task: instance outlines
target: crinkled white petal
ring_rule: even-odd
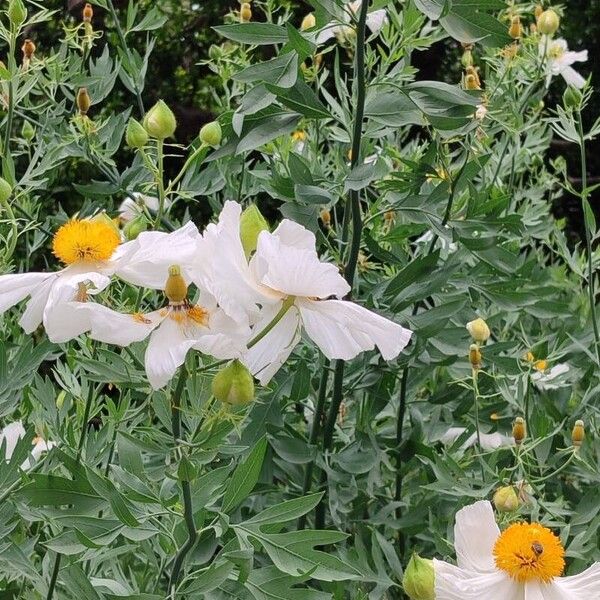
[[[594,600],[600,597],[600,563],[596,562],[586,570],[577,575],[558,578],[552,581],[548,586],[550,595],[544,596],[544,600]]]
[[[490,451],[503,447],[509,447],[513,445],[513,438],[497,432],[489,434],[483,433],[480,434],[482,449]],[[459,438],[467,432],[467,428],[463,427],[450,427],[438,440],[446,445],[451,445]],[[464,450],[477,444],[477,433],[472,433],[463,443],[459,449]]]
[[[380,32],[387,22],[387,15],[385,9],[381,9],[368,13],[366,23],[367,26],[373,34],[377,34]]]
[[[133,241],[121,245],[112,261],[117,275],[131,284],[154,289],[163,289],[167,280],[169,266],[176,264],[182,268],[182,274],[187,282],[191,281],[191,272],[192,266],[197,258],[197,243],[200,235],[196,227],[191,221],[172,233],[154,232],[143,232]]]
[[[45,453],[49,451],[56,446],[56,443],[52,441],[48,441],[41,439],[36,442],[31,452],[32,456],[36,461]]]
[[[273,232],[273,235],[278,237],[283,245],[299,248],[315,252],[316,244],[316,237],[312,232],[301,225],[288,219],[284,219]]]
[[[19,324],[27,334],[31,333],[36,330],[43,320],[43,314],[50,295],[51,290],[59,275],[55,273],[56,277],[50,277],[44,281],[33,291],[25,309],[19,321]]]
[[[15,448],[19,440],[24,437],[26,432],[22,422],[20,421],[15,421],[5,426],[0,433],[0,446],[3,442],[6,444],[5,451],[5,458],[8,462],[12,456]]]
[[[560,69],[560,73],[564,79],[567,84],[580,89],[584,87],[586,82],[585,78],[576,71],[570,66],[564,66]]]
[[[307,334],[319,347],[327,358],[349,360],[361,353],[378,347],[385,361],[393,359],[404,349],[410,340],[412,332],[396,323],[352,302],[333,300],[316,301],[298,298],[297,303],[300,310],[302,321]]]
[[[551,389],[558,389],[570,384],[562,376],[569,372],[570,368],[568,364],[560,363],[551,368],[549,371],[543,372],[537,371],[532,374],[531,378],[534,384],[537,387],[542,390]]]
[[[335,265],[321,262],[314,248],[309,250],[295,246],[284,244],[279,236],[263,231],[259,237],[256,253],[251,260],[251,267],[259,282],[271,289],[286,295],[325,298],[332,295],[342,297],[349,292],[350,287],[341,275]]]
[[[198,340],[194,345],[193,348],[203,353],[214,357],[218,359],[240,358],[246,350],[251,333],[250,326],[241,324],[227,315],[223,310],[218,309],[210,314],[208,325],[207,327],[199,327],[194,337]]]
[[[90,322],[90,337],[101,342],[123,346],[127,346],[135,342],[141,341],[148,337],[153,330],[157,327],[168,314],[168,310],[164,309],[150,313],[139,315],[120,313],[100,304],[99,303],[85,303],[83,310],[87,311]]]
[[[457,563],[460,568],[481,573],[488,573],[496,570],[493,554],[494,545],[500,535],[500,531],[496,523],[491,503],[487,501],[480,501],[463,508],[457,513],[455,522],[454,533],[455,539],[454,543],[457,557]]]
[[[266,385],[288,358],[300,339],[300,316],[296,307],[292,306],[274,328],[260,341],[244,354],[242,361],[262,385]],[[280,303],[264,310],[261,320],[254,327],[253,334],[258,335],[270,323],[281,307]]]
[[[0,276],[0,314],[4,312],[30,295],[40,286],[52,278],[56,277],[56,273],[26,273],[22,274],[10,274]]]
[[[505,573],[495,569],[489,572],[483,573],[461,568],[439,560],[434,560],[435,586],[435,600],[526,600],[524,586],[514,581]]]
[[[146,206],[149,211],[156,213],[159,207],[159,200],[155,197],[135,192],[131,195],[135,198],[126,197],[120,205],[118,213],[121,220],[124,222],[130,221],[143,213],[143,206]],[[165,200],[165,208],[169,207],[172,202]]]

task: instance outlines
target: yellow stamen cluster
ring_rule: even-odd
[[[493,550],[496,566],[507,573],[515,580],[521,583],[536,581],[547,583],[562,574],[565,566],[564,556],[565,552],[559,538],[549,529],[537,523],[517,523],[512,525],[502,533],[496,542]]]
[[[81,220],[71,220],[59,228],[53,239],[53,253],[59,260],[68,265],[76,263],[103,261],[110,259],[120,242],[117,232],[106,223],[101,221]]]

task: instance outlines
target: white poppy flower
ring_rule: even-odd
[[[211,258],[200,261],[211,264],[211,271],[195,281],[214,296],[223,310],[238,320],[251,319],[254,335],[260,334],[287,305],[287,311],[270,332],[246,353],[244,362],[262,384],[266,383],[287,359],[298,342],[302,328],[329,359],[352,359],[362,352],[378,347],[384,359],[390,360],[396,357],[409,342],[412,332],[354,303],[330,298],[346,296],[350,288],[335,265],[321,262],[316,251],[316,240],[314,234],[295,222],[284,219],[273,233],[262,231],[258,238],[257,249],[248,264],[239,239],[241,206],[234,202],[227,202],[216,225],[208,228],[204,235],[202,249]]]
[[[176,255],[183,262],[191,260],[196,250],[199,234],[194,224],[190,223],[170,234],[159,232],[144,232],[134,241],[122,244],[116,230],[103,219],[93,220],[71,220],[60,228],[54,236],[53,249],[55,256],[68,266],[58,272],[14,274],[0,276],[0,314],[30,296],[29,302],[19,322],[26,333],[31,333],[43,322],[49,339],[55,343],[65,342],[86,332],[90,329],[89,313],[80,308],[90,297],[102,291],[110,284],[111,276],[115,274],[132,284],[158,289],[164,284],[164,274],[161,279],[155,274],[166,271]]]
[[[5,426],[0,433],[0,445],[5,442],[5,460],[9,461],[13,454],[19,440],[25,436],[26,432],[24,427],[21,421],[16,421]],[[32,458],[37,462],[43,453],[48,451],[57,444],[53,442],[43,440],[40,436],[33,439],[33,447],[31,451]],[[27,469],[31,466],[29,458],[21,464],[21,469]]]
[[[512,446],[514,442],[513,438],[497,432],[488,434],[482,432],[480,435],[482,450],[491,451],[504,447],[508,447]],[[450,427],[438,440],[445,445],[451,445],[467,432],[467,428],[461,427]],[[477,444],[477,435],[475,431],[464,441],[460,447],[462,451]]]
[[[600,597],[600,563],[596,563],[578,576],[560,577],[564,570],[564,550],[558,537],[549,529],[537,523],[514,523],[502,533],[496,523],[491,502],[479,501],[457,512],[454,531],[457,566],[434,559],[435,585],[435,600],[589,600]]]
[[[351,38],[354,34],[354,28],[351,24],[351,18],[350,13],[358,15],[362,4],[362,0],[357,0],[347,4],[341,22],[330,22],[317,34],[316,41],[318,45],[322,44],[334,37],[341,39]],[[387,15],[384,9],[369,12],[367,16],[366,24],[369,29],[374,35],[378,34],[387,22]]]
[[[543,54],[546,47],[547,63],[547,83],[549,83],[552,77],[560,74],[568,84],[580,89],[585,86],[585,80],[571,65],[577,62],[584,62],[588,60],[588,50],[577,52],[569,51],[567,43],[564,39],[559,38],[547,41],[543,39],[540,43],[540,49]]]
[[[159,208],[159,199],[156,197],[143,194],[138,192],[132,193],[133,198],[129,197],[125,198],[120,205],[118,214],[121,221],[126,223],[132,220],[138,216],[144,213],[144,206],[152,213],[157,213]],[[165,200],[165,209],[169,208],[171,204],[170,200]]]
[[[249,327],[237,323],[216,306],[216,302],[207,294],[201,294],[201,304],[192,304],[187,299],[187,284],[179,267],[173,266],[167,271],[163,271],[163,286],[169,301],[168,306],[150,313],[121,314],[99,304],[87,303],[80,306],[79,310],[86,312],[91,323],[90,337],[102,342],[124,346],[151,337],[145,355],[145,367],[149,382],[155,390],[165,386],[184,362],[188,351],[194,349],[219,359],[239,358],[245,349],[250,333]]]
[[[558,389],[570,385],[562,376],[569,372],[570,368],[568,364],[560,363],[548,369],[542,370],[538,370],[531,375],[531,379],[536,386],[541,390],[552,389]]]

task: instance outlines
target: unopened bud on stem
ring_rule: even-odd
[[[212,384],[212,392],[216,399],[222,402],[236,406],[240,406],[248,404],[254,400],[255,390],[254,381],[252,376],[247,367],[237,360],[234,360],[215,375]]]
[[[433,565],[433,561],[422,558],[417,554],[413,554],[405,570],[402,582],[404,592],[408,595],[411,600],[435,600],[435,574]]]
[[[553,9],[548,9],[541,13],[537,20],[537,27],[539,32],[544,35],[552,35],[558,30],[560,23],[560,19],[557,13]]]
[[[87,90],[87,88],[80,88],[77,95],[77,106],[80,114],[83,116],[87,115],[87,111],[88,112],[91,105],[91,99]]]
[[[176,130],[177,124],[175,116],[171,110],[163,100],[159,100],[147,113],[143,123],[144,127],[150,136],[159,140],[163,140],[172,136]]]
[[[521,417],[517,417],[513,424],[512,434],[516,444],[519,445],[522,443],[526,436],[526,425],[525,420]]]
[[[129,147],[133,149],[139,149],[144,147],[147,143],[149,138],[148,133],[140,123],[135,118],[130,118],[126,131],[126,142]]]

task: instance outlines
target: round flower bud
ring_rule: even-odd
[[[526,425],[525,420],[521,417],[517,417],[513,424],[512,434],[516,444],[519,445],[522,443],[526,436]]]
[[[181,273],[181,268],[177,265],[171,265],[168,270],[169,275],[164,288],[165,295],[171,304],[182,304],[187,297],[187,285]]]
[[[560,23],[560,19],[558,15],[555,11],[551,9],[547,9],[541,13],[537,20],[537,26],[538,30],[541,34],[548,35],[552,35],[558,30]]]
[[[518,496],[513,486],[505,486],[498,489],[493,496],[493,502],[496,508],[500,512],[513,512],[517,510],[520,504]]]
[[[313,13],[308,13],[303,19],[301,25],[301,31],[305,31],[314,28],[316,25],[316,19]]]
[[[4,203],[8,201],[12,193],[12,186],[4,179],[0,176],[0,203]]]
[[[130,241],[135,240],[140,234],[148,229],[148,221],[145,215],[141,214],[126,222],[123,228],[123,233],[126,239]]]
[[[143,122],[144,127],[150,136],[159,140],[163,140],[172,136],[176,130],[177,124],[175,116],[171,110],[163,100],[159,100],[147,113]]]
[[[435,574],[432,560],[422,558],[417,554],[413,554],[405,570],[402,582],[403,589],[406,595],[412,600],[435,600]]]
[[[216,374],[212,382],[212,392],[215,398],[222,402],[236,406],[242,406],[251,403],[254,399],[255,391],[254,380],[249,370],[239,360],[234,360]]]
[[[476,342],[481,343],[485,343],[489,338],[491,334],[490,330],[486,322],[481,318],[479,318],[474,320],[467,323],[466,327],[469,333]]]
[[[133,149],[143,148],[148,143],[148,133],[140,123],[135,118],[130,118],[127,126],[125,139],[128,146]]]
[[[22,126],[21,133],[22,137],[28,142],[31,142],[35,135],[35,129],[28,120],[25,120]]]
[[[213,147],[217,147],[221,143],[222,137],[222,130],[220,125],[218,121],[213,121],[206,124],[201,128],[199,135],[200,140],[205,144]]]
[[[243,248],[247,258],[249,258],[252,252],[256,249],[258,238],[261,232],[270,230],[267,222],[256,205],[252,204],[242,212],[240,220],[240,236]]]
[[[14,27],[18,27],[26,20],[27,16],[27,10],[22,0],[10,0],[8,10],[8,15],[10,22]]]
[[[80,88],[78,92],[76,101],[78,109],[81,115],[86,115],[91,105],[91,99],[87,90],[87,88]]]
[[[243,23],[251,21],[252,17],[252,12],[250,3],[246,2],[245,2],[241,4],[240,11],[240,21]]]
[[[580,107],[582,99],[582,95],[579,89],[569,85],[565,90],[563,94],[563,103],[566,109],[576,109]]]
[[[481,352],[477,344],[471,344],[469,351],[469,360],[473,369],[477,370],[481,368],[482,356]]]
[[[82,15],[82,19],[84,23],[91,23],[93,16],[94,13],[92,5],[90,3],[86,3],[83,10]]]
[[[572,443],[575,448],[579,448],[582,444],[585,438],[585,428],[583,420],[577,420],[574,427],[572,431]]]

